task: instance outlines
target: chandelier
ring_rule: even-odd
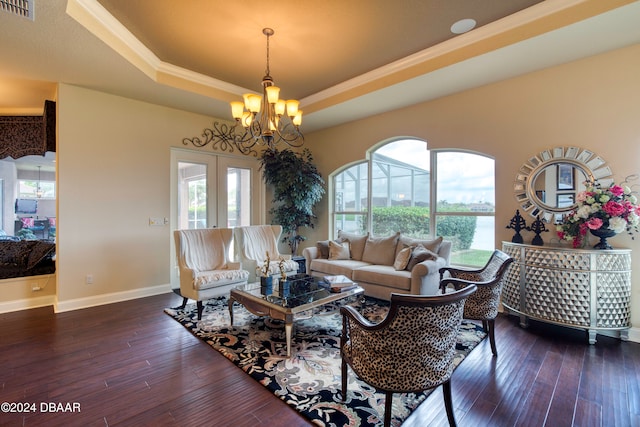
[[[213,148],[219,148],[226,151],[233,151],[237,148],[241,153],[257,155],[256,146],[265,146],[269,149],[274,149],[281,141],[291,147],[302,147],[305,138],[299,129],[303,112],[298,109],[300,101],[279,99],[280,88],[276,86],[270,74],[269,57],[269,38],[275,34],[274,30],[270,28],[265,28],[261,31],[267,37],[266,48],[266,68],[265,75],[262,80],[262,96],[251,93],[243,95],[244,102],[236,101],[230,103],[233,117],[235,121],[233,127],[215,122],[213,128],[206,128],[203,132],[203,139],[196,137],[183,139],[183,145],[190,143],[198,147],[203,147],[211,143]]]

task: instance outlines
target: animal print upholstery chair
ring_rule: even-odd
[[[469,286],[462,290],[437,296],[409,295],[392,293],[389,312],[384,320],[377,324],[370,323],[363,316],[350,306],[340,307],[343,318],[343,329],[340,346],[342,361],[342,399],[346,401],[347,395],[348,372],[347,365],[351,366],[355,374],[365,382],[385,392],[384,427],[390,426],[393,393],[417,392],[437,387],[442,384],[446,411],[450,426],[456,426],[452,404],[450,379],[453,372],[453,363],[456,341],[461,323],[465,301],[475,290],[475,286]]]
[[[468,299],[465,305],[464,318],[482,321],[484,329],[488,334],[493,355],[497,357],[497,351],[495,339],[495,319],[497,315],[502,290],[503,278],[510,265],[514,260],[502,251],[496,249],[487,263],[483,268],[478,270],[458,269],[451,267],[444,267],[440,269],[440,285],[442,292],[446,292],[448,286],[452,286],[456,291],[472,284],[478,286],[478,291]]]

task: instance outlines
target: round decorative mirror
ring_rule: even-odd
[[[559,222],[564,214],[576,207],[576,195],[585,189],[585,182],[596,180],[604,186],[610,185],[613,181],[611,177],[612,172],[603,159],[590,151],[574,147],[557,147],[551,150],[546,150],[531,158],[521,167],[514,184],[515,196],[523,211],[535,218],[539,216],[541,220],[551,223]]]

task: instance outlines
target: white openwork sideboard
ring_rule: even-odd
[[[618,331],[621,339],[627,340],[630,326],[631,272],[631,250],[625,249],[603,250],[577,249],[560,246],[540,246],[503,242],[502,250],[516,260],[505,276],[502,295],[502,303],[507,311],[520,315],[521,326],[527,327],[529,318],[570,327],[588,330],[589,344],[595,344],[597,331]]]

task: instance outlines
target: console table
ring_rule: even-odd
[[[576,249],[560,246],[539,246],[507,242],[503,242],[502,250],[516,260],[505,276],[502,295],[502,304],[507,311],[520,315],[520,325],[527,328],[529,318],[570,327],[584,329],[588,332],[589,344],[595,344],[597,331],[618,331],[620,338],[627,341],[630,326],[631,272],[631,250],[625,249],[604,250]]]

